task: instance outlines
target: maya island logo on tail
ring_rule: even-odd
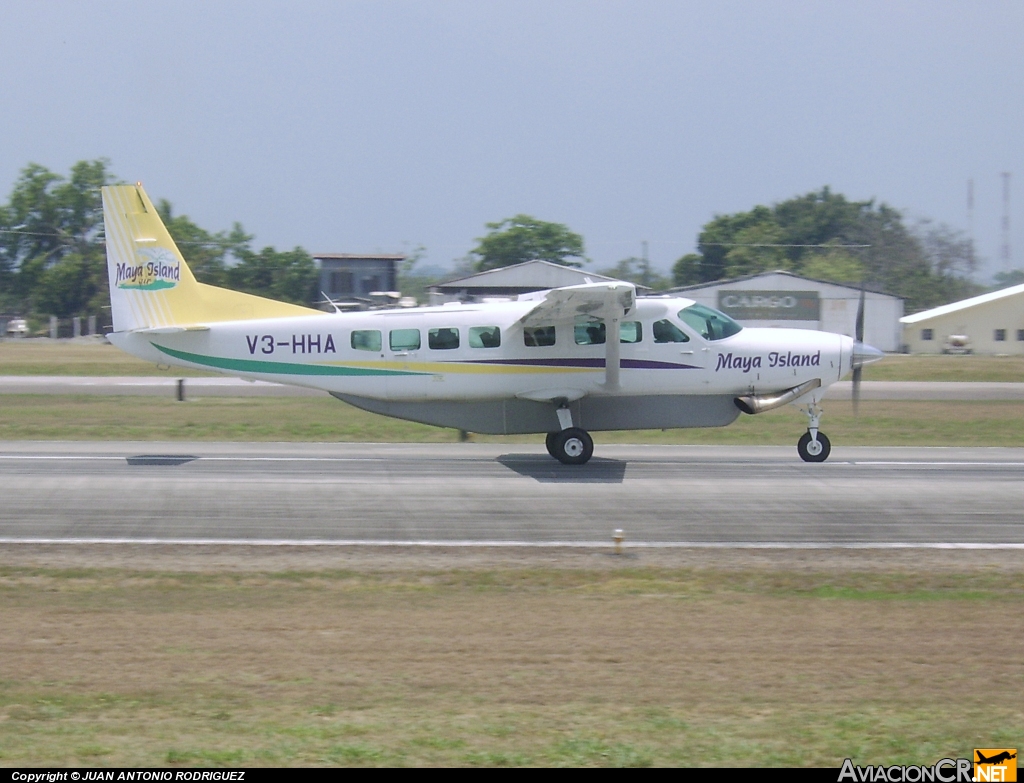
[[[163,248],[138,248],[137,253],[137,260],[136,264],[126,263],[116,263],[116,273],[115,285],[121,289],[143,290],[152,291],[173,288],[180,282],[180,262],[170,250]]]

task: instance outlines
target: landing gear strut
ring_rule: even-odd
[[[798,441],[797,447],[800,457],[807,462],[824,462],[830,454],[831,446],[829,439],[818,430],[822,410],[816,403],[812,403],[803,411],[809,416],[808,430]]]
[[[562,427],[561,431],[548,433],[546,437],[546,447],[548,452],[552,457],[565,464],[582,465],[589,461],[593,453],[594,445],[593,440],[587,431],[581,428],[572,426],[572,419],[570,409],[564,406],[557,409],[559,423]]]

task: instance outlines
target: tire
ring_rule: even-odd
[[[800,457],[806,462],[824,462],[830,454],[831,446],[829,439],[819,431],[817,435],[817,442],[820,448],[819,453],[812,453],[811,448],[812,441],[810,432],[806,432],[800,439],[797,446]]]
[[[554,458],[565,464],[582,465],[589,461],[593,453],[594,444],[591,437],[585,430],[573,427],[556,433],[552,441]]]
[[[548,452],[551,457],[558,459],[555,449],[555,441],[560,433],[558,432],[551,432],[546,435],[546,440],[545,444]]]

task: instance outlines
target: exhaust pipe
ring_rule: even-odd
[[[803,396],[813,390],[821,386],[821,379],[813,379],[780,393],[769,395],[749,395],[734,398],[734,403],[742,412],[753,415],[781,407]]]

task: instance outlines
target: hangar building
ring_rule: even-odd
[[[577,268],[560,265],[540,260],[534,260],[519,264],[498,268],[443,282],[430,287],[430,304],[437,305],[452,301],[474,302],[494,298],[511,298],[520,294],[587,283],[615,281],[614,278]],[[651,289],[637,285],[637,291],[641,294]]]
[[[1024,354],[1024,283],[901,318],[903,326],[903,341],[912,353],[951,353],[970,352],[980,354]]]
[[[855,336],[856,317],[861,292],[860,288],[807,278],[784,271],[774,271],[698,285],[672,289],[672,293],[679,294],[723,311],[744,326],[803,328]],[[865,290],[865,342],[886,352],[901,351],[901,328],[900,319],[903,314],[903,299],[891,295]]]
[[[397,291],[398,266],[404,260],[404,256],[399,254],[336,254],[317,254],[313,256],[319,267],[319,289],[333,300],[345,303],[368,299],[372,292]]]

